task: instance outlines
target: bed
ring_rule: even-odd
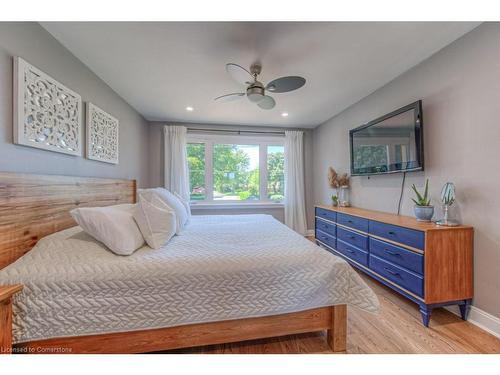
[[[345,351],[347,303],[371,312],[378,309],[377,298],[345,261],[332,255],[267,215],[207,216],[194,216],[185,230],[160,249],[154,250],[146,246],[127,257],[117,256],[84,232],[66,216],[73,205],[102,205],[135,201],[135,181],[94,179],[85,182],[77,178],[38,177],[36,186],[27,183],[34,178],[28,175],[0,174],[1,188],[11,192],[0,196],[4,205],[16,205],[17,212],[10,211],[10,219],[0,219],[0,259],[9,253],[9,263],[0,272],[0,285],[23,285],[23,290],[12,297],[13,322],[12,337],[15,350],[29,352],[36,348],[42,352],[145,352],[325,330],[333,351]],[[10,240],[10,251],[6,252],[4,227],[13,224],[31,227],[18,232],[25,242],[28,237],[35,247],[13,262],[23,251]],[[35,204],[37,213],[26,220],[26,215],[33,210]],[[50,193],[54,189],[67,195]],[[42,220],[48,214],[53,221]],[[53,203],[40,202],[46,198]]]

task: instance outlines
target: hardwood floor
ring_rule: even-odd
[[[500,353],[500,340],[449,312],[443,309],[436,309],[433,313],[429,328],[425,328],[421,323],[419,310],[416,305],[384,286],[366,276],[361,274],[363,278],[378,296],[381,304],[381,312],[377,315],[365,312],[353,307],[348,307],[348,322],[347,353]],[[206,353],[221,354],[225,353],[242,354],[250,353],[257,354],[331,353],[326,342],[326,332],[308,334],[294,335],[284,337],[194,348],[170,351],[164,353]]]

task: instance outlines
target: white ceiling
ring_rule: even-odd
[[[56,38],[148,120],[245,125],[300,127],[314,127],[322,123],[425,59],[478,25],[470,22],[357,22],[312,22],[308,23],[274,22],[161,22],[153,23],[131,22],[45,22],[41,25]],[[300,75],[307,79],[306,85],[297,91],[272,95],[277,101],[276,107],[269,111],[261,110],[245,98],[239,102],[215,103],[212,98],[228,93],[242,91],[242,87],[233,81],[225,71],[225,64],[232,61],[246,67],[257,60],[263,64],[261,79],[264,84],[279,76]],[[186,112],[186,106],[194,106],[194,112]],[[283,111],[290,113],[286,119],[280,115]]]

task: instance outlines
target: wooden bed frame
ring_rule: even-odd
[[[27,353],[139,353],[232,342],[327,330],[327,342],[334,352],[346,351],[346,328],[347,312],[346,305],[331,306],[293,313],[269,316],[187,325],[157,329],[83,336],[56,338],[15,344],[13,349],[11,344],[12,298],[23,286],[0,286],[0,353],[12,352]],[[125,203],[136,203],[136,180],[109,179],[65,176],[0,173],[0,270],[32,249],[39,239],[50,234],[76,225],[68,212],[74,208],[80,207],[103,206]]]

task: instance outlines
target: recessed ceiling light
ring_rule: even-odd
[[[193,107],[189,106],[187,106],[186,109],[187,111],[191,112],[195,109]]]
[[[284,112],[280,115],[283,117],[288,117],[288,113],[286,112]]]

